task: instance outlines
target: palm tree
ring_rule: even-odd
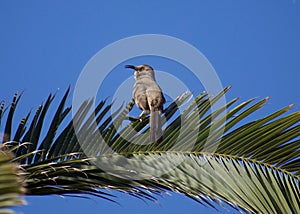
[[[13,129],[14,113],[21,96],[16,94],[10,106],[6,108],[3,102],[0,109],[0,121],[4,120],[4,112],[6,113],[0,157],[0,208],[25,203],[18,197],[22,195],[79,194],[89,194],[111,201],[115,201],[114,195],[109,194],[104,190],[109,189],[126,193],[136,197],[156,201],[156,195],[171,191],[183,194],[196,201],[214,207],[227,203],[238,210],[248,213],[300,213],[300,193],[299,186],[300,164],[299,154],[300,112],[285,114],[292,106],[290,105],[262,118],[246,123],[241,120],[262,107],[268,98],[256,102],[252,99],[236,105],[238,99],[234,99],[223,106],[211,112],[213,106],[228,91],[228,87],[214,98],[203,92],[193,100],[182,112],[178,113],[179,107],[185,104],[191,95],[186,93],[174,100],[163,113],[166,121],[162,143],[149,143],[148,132],[148,117],[128,123],[128,113],[132,110],[133,102],[111,114],[109,112],[112,106],[105,101],[100,102],[91,113],[94,100],[88,100],[82,104],[72,119],[67,120],[72,107],[64,107],[70,90],[68,89],[57,108],[48,129],[44,122],[47,111],[55,96],[50,95],[44,104],[39,106],[30,122],[30,112]],[[42,138],[41,134],[42,130],[46,133]]]

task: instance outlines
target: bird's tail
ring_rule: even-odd
[[[156,142],[158,143],[162,141],[162,124],[160,115],[160,111],[151,110],[150,113],[150,138],[151,142]]]

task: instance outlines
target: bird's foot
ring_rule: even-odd
[[[142,114],[138,117],[132,117],[128,116],[128,120],[130,120],[132,122],[138,121],[142,122],[146,119],[146,115],[144,114]]]

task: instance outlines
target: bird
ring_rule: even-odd
[[[163,110],[163,104],[165,104],[166,100],[159,85],[157,84],[153,68],[149,65],[144,64],[138,66],[130,65],[126,65],[125,68],[129,68],[134,70],[134,74],[135,82],[133,89],[132,95],[134,99],[136,106],[143,111],[141,115],[145,113],[146,114],[150,114],[150,141],[158,143],[162,141],[162,124],[160,115]]]

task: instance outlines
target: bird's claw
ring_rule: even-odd
[[[132,117],[128,116],[128,120],[130,120],[131,122],[140,121],[138,122],[143,122],[144,120],[145,118],[146,120],[146,116],[147,115],[143,114],[138,117]]]

